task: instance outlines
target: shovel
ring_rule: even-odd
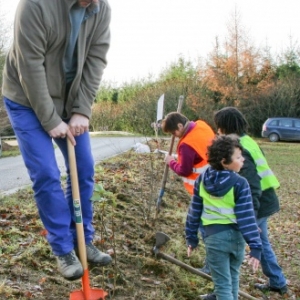
[[[162,232],[157,232],[156,235],[156,244],[153,250],[153,251],[155,255],[164,259],[179,266],[192,273],[200,276],[211,281],[212,281],[212,277],[203,272],[188,265],[166,254],[163,253],[158,250],[170,240],[169,236]],[[258,299],[244,292],[239,290],[239,295],[247,299],[254,300],[258,300]]]
[[[78,179],[76,160],[74,147],[69,139],[67,137],[68,152],[69,162],[71,181],[72,190],[73,204],[75,216],[76,227],[78,246],[79,256],[84,272],[82,278],[82,289],[71,292],[69,300],[104,300],[107,294],[108,293],[101,289],[94,289],[90,287],[88,267],[85,241],[83,225],[81,207]]]
[[[164,194],[164,191],[167,180],[168,175],[169,167],[166,163],[165,166],[162,182],[161,187],[158,198],[156,204],[156,213],[155,220],[160,210],[160,209],[162,198]],[[184,98],[184,97],[181,95],[179,98],[177,110],[178,113],[182,112],[181,111],[182,106]],[[172,153],[172,150],[174,145],[175,137],[173,134],[172,136],[169,149],[169,155],[173,154]]]

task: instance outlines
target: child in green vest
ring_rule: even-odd
[[[204,239],[206,251],[206,258],[208,262],[215,287],[215,295],[218,300],[237,300],[239,287],[239,270],[244,258],[246,241],[250,248],[250,258],[248,263],[253,266],[253,272],[258,269],[262,247],[253,207],[250,188],[246,179],[237,174],[243,165],[244,159],[242,155],[242,147],[237,137],[231,135],[215,137],[211,146],[208,147],[208,162],[210,166],[205,172],[199,176],[195,183],[193,195],[186,221],[186,240],[188,248],[188,256],[190,256],[192,251],[196,248],[199,242],[198,235],[198,231],[200,224],[204,230]]]
[[[239,136],[243,149],[242,154],[245,159],[244,164],[239,173],[242,176],[247,179],[250,186],[254,209],[256,214],[257,224],[260,229],[260,235],[262,243],[261,265],[263,273],[269,279],[267,283],[256,283],[254,287],[264,292],[275,292],[281,295],[287,295],[288,291],[286,279],[278,262],[268,237],[268,218],[280,210],[279,201],[275,191],[279,186],[279,182],[269,166],[263,152],[255,141],[247,134],[248,126],[247,120],[241,112],[236,107],[226,107],[214,113],[214,121],[219,134],[235,134]]]

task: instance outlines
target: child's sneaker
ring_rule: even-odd
[[[286,285],[280,288],[274,287],[272,287],[268,284],[261,284],[257,283],[253,286],[257,289],[258,289],[263,292],[270,292],[270,291],[278,293],[281,295],[284,295],[288,293],[288,289]]]
[[[77,256],[76,255],[74,250],[73,250],[69,253],[64,255],[56,256],[58,267],[59,270],[64,278],[71,281],[71,280],[75,280],[81,278],[83,275],[83,268]]]
[[[98,249],[91,243],[87,244],[86,245],[87,261],[93,263],[99,264],[103,266],[105,266],[111,263],[112,261],[112,259],[110,255],[102,252]]]
[[[217,298],[215,294],[213,293],[209,294],[208,294],[200,296],[202,300],[217,300]]]

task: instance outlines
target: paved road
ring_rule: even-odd
[[[28,174],[21,156],[15,157],[0,158],[0,196],[9,194],[14,192],[21,188],[22,188],[31,184]],[[91,137],[92,150],[94,157],[96,163],[107,158],[114,156],[127,151],[133,147],[136,143],[145,141],[145,138],[135,137]],[[65,172],[64,161],[61,153],[58,148],[55,151],[58,165],[63,175]]]

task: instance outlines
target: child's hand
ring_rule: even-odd
[[[187,255],[189,258],[191,254],[193,250],[193,249],[191,245],[189,245],[187,249]]]
[[[174,159],[172,155],[166,154],[165,159],[165,163],[169,165],[172,160],[174,160]]]
[[[252,268],[253,272],[256,272],[258,269],[260,261],[257,259],[253,257],[251,257],[248,261],[248,265],[252,265]]]

